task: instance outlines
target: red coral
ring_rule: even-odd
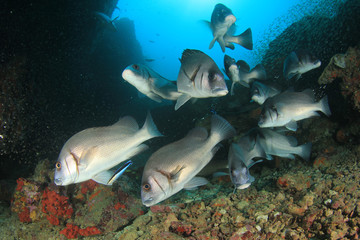
[[[24,179],[22,178],[20,178],[16,180],[17,182],[17,184],[16,191],[21,191],[23,186],[24,186]]]
[[[171,222],[170,230],[175,233],[184,236],[189,236],[191,235],[193,226],[190,224],[188,224],[176,221],[172,221],[174,222]]]
[[[73,213],[73,209],[68,200],[68,197],[60,195],[57,192],[49,190],[50,189],[46,188],[43,193],[42,198],[42,210],[44,213],[49,215],[48,219],[51,224],[58,225],[58,222],[55,218],[67,219],[71,218],[71,217]]]
[[[60,222],[59,218],[58,218],[53,215],[48,215],[47,217],[48,221],[53,225],[57,225],[56,226],[60,224]]]
[[[79,235],[84,236],[91,236],[101,234],[101,232],[98,228],[94,226],[85,228],[86,229],[81,229],[77,226],[73,224],[67,224],[65,229],[61,230],[60,233],[61,234],[65,235],[68,239],[73,239],[78,237]]]
[[[66,224],[66,228],[60,231],[60,235],[61,234],[65,235],[68,239],[74,239],[78,237],[79,233],[79,227],[75,225],[71,224]]]
[[[277,182],[278,186],[280,186],[282,188],[287,188],[289,185],[288,180],[283,177],[279,177]]]
[[[82,236],[91,236],[101,234],[101,232],[97,227],[93,226],[94,227],[88,227],[84,229],[79,229],[79,234]]]
[[[18,214],[19,220],[22,222],[28,223],[31,222],[30,213],[29,209],[25,207],[22,209],[24,210],[19,213]]]
[[[99,184],[92,180],[91,180],[81,183],[81,193],[83,194],[87,194],[85,193],[90,192],[94,191],[94,190]]]
[[[121,202],[119,202],[115,204],[114,208],[117,210],[121,209],[120,208],[124,209],[127,207],[125,205],[120,203]]]

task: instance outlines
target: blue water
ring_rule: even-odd
[[[145,63],[166,78],[176,80],[180,66],[179,59],[184,49],[188,48],[201,50],[213,58],[219,67],[223,69],[223,58],[224,56],[218,43],[210,50],[208,48],[209,44],[212,39],[212,35],[211,31],[202,20],[210,20],[211,15],[215,5],[218,3],[222,3],[232,10],[237,19],[237,29],[236,34],[240,34],[249,27],[252,29],[254,46],[254,51],[249,51],[238,45],[235,46],[235,50],[227,49],[225,53],[237,59],[244,59],[252,66],[257,64],[263,51],[259,53],[260,48],[267,45],[270,40],[266,31],[270,28],[276,26],[276,29],[271,29],[271,37],[273,38],[289,25],[297,19],[285,18],[290,9],[294,7],[302,1],[296,0],[281,0],[271,1],[263,0],[259,1],[241,0],[243,1],[235,0],[220,2],[212,0],[198,0],[166,1],[168,0],[143,1],[121,0],[117,5],[119,9],[115,9],[112,18],[119,17],[126,17],[134,21],[137,38],[141,45],[145,58],[154,59],[154,61]],[[280,24],[275,18],[283,17]]]

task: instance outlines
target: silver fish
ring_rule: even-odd
[[[211,120],[211,132],[209,137],[206,129],[198,127],[190,131],[185,138],[167,145],[161,148],[151,155],[144,168],[142,179],[141,198],[144,205],[148,207],[156,204],[170,197],[184,188],[192,188],[206,184],[207,180],[199,177],[195,177],[210,161],[219,148],[218,142],[231,137],[235,135],[235,129],[224,119],[218,115],[214,115]]]
[[[236,60],[227,55],[225,55],[224,60],[225,72],[232,82],[231,91],[231,95],[235,94],[234,93],[234,87],[236,83],[238,83],[245,87],[249,88],[251,83],[255,80],[266,80],[266,72],[263,66],[264,65],[259,64],[254,67],[251,71],[249,66],[245,61],[241,60],[237,62],[234,61]]]
[[[143,127],[140,129],[135,119],[129,116],[124,117],[114,124],[106,127],[99,127],[86,129],[72,136],[64,145],[59,155],[56,167],[54,181],[56,185],[67,185],[82,182],[91,179],[99,183],[104,184],[112,184],[111,178],[115,177],[114,172],[109,170],[122,162],[147,149],[147,146],[143,142],[154,137],[161,136],[154,123],[149,113]]]
[[[132,64],[124,69],[122,73],[123,79],[133,85],[139,91],[153,100],[157,102],[162,102],[163,99],[170,100],[176,100],[181,94],[177,92],[177,87],[175,83],[163,77],[150,68],[144,65],[140,64]]]
[[[295,77],[295,80],[298,80],[301,76],[302,74],[307,72],[313,69],[320,67],[321,63],[321,61],[311,54],[309,51],[305,50],[298,50],[290,53],[287,57],[284,62],[283,71],[284,79],[289,80]]]
[[[237,36],[233,36],[233,33],[235,33],[235,27],[234,23],[236,22],[236,18],[233,14],[231,10],[222,4],[217,4],[214,9],[211,16],[211,22],[208,23],[212,31],[214,37],[209,46],[209,50],[213,47],[216,41],[220,44],[222,51],[225,52],[225,47],[229,48],[234,49],[234,45],[231,43],[236,43],[252,51],[253,46],[252,39],[252,33],[250,28],[249,28],[241,34]]]
[[[253,181],[255,180],[253,176],[250,175],[249,169],[255,164],[263,160],[255,161],[252,159],[266,158],[266,154],[260,144],[256,141],[256,137],[248,135],[244,135],[237,143],[234,143],[230,146],[228,159],[229,171],[231,180],[234,185],[236,189],[244,189],[250,186]]]
[[[311,89],[307,89],[302,92],[298,92],[286,91],[268,99],[264,102],[258,126],[262,128],[267,127],[278,127],[285,126],[288,130],[296,131],[297,127],[297,121],[315,116],[319,116],[318,111],[322,112],[327,116],[332,115],[328,104],[328,100],[327,96],[323,97],[319,102],[315,102],[314,98],[314,94]]]
[[[251,87],[251,99],[261,105],[264,103],[267,98],[272,97],[280,93],[280,87],[273,85],[275,84],[266,83],[262,83],[258,81],[254,81]]]
[[[226,95],[228,91],[223,75],[220,70],[216,64],[209,56],[199,50],[195,50],[185,49],[180,60],[181,64],[180,70],[178,75],[177,82],[178,92],[183,94],[178,98],[175,107],[175,111],[179,108],[191,98],[200,98],[217,97]]]
[[[295,159],[294,154],[299,156],[305,160],[309,161],[311,153],[312,144],[308,143],[298,146],[296,138],[292,136],[287,136],[273,130],[269,129],[258,129],[258,135],[257,140],[268,156],[267,155],[267,159],[272,159],[270,155],[278,156],[285,158]]]

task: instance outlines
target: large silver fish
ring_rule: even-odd
[[[297,127],[297,121],[315,116],[319,116],[318,111],[322,112],[327,116],[332,115],[328,104],[328,100],[327,96],[323,97],[319,102],[315,102],[314,98],[314,94],[311,89],[307,89],[302,92],[298,92],[286,91],[268,99],[264,102],[262,110],[258,124],[260,128],[269,127],[279,127],[284,126],[290,130],[296,131]]]
[[[266,72],[263,66],[263,65],[260,64],[256,65],[250,72],[250,66],[244,61],[240,60],[237,62],[234,61],[236,60],[227,55],[225,55],[224,58],[224,63],[226,75],[229,77],[232,82],[231,91],[231,95],[235,94],[234,93],[234,87],[237,82],[245,87],[249,88],[251,83],[255,80],[266,80]]]
[[[180,70],[178,75],[177,82],[178,92],[183,94],[178,98],[175,107],[175,111],[179,108],[191,98],[200,98],[217,97],[226,95],[228,91],[223,75],[220,70],[216,64],[209,56],[199,50],[195,50],[185,49],[180,60],[181,64]]]
[[[102,184],[112,184],[114,175],[115,177],[119,172],[108,171],[113,167],[139,153],[147,149],[147,146],[143,142],[154,137],[161,136],[154,123],[149,113],[143,127],[140,129],[135,119],[129,116],[124,117],[114,124],[106,127],[99,127],[86,129],[72,136],[64,145],[59,155],[56,167],[54,181],[56,185],[67,185],[82,182],[91,179]]]
[[[214,115],[211,120],[211,132],[209,137],[206,129],[197,127],[190,131],[185,138],[173,143],[166,145],[151,155],[144,168],[142,179],[141,196],[143,204],[148,207],[156,204],[170,197],[184,188],[192,188],[206,184],[207,180],[199,177],[195,177],[210,161],[219,148],[218,142],[231,137],[235,135],[235,129],[224,119],[218,115]]]
[[[302,74],[307,72],[313,69],[320,67],[321,63],[321,61],[311,54],[309,51],[305,50],[298,50],[290,53],[287,57],[284,62],[283,71],[284,79],[289,80],[295,77],[295,80],[298,80],[301,76]]]
[[[232,182],[235,186],[236,189],[244,189],[250,186],[255,179],[250,174],[249,170],[254,164],[262,161],[263,160],[255,161],[253,159],[265,158],[267,157],[265,152],[261,146],[257,141],[256,136],[252,136],[247,134],[240,138],[237,143],[234,143],[230,146],[228,158],[228,162],[230,177]]]
[[[280,93],[280,87],[273,85],[275,84],[266,83],[262,83],[258,81],[254,81],[251,87],[251,99],[261,105],[264,103],[267,98],[272,97]]]
[[[169,80],[163,77],[150,68],[144,65],[140,64],[132,64],[124,69],[122,73],[122,77],[128,82],[134,86],[139,91],[153,100],[160,103],[163,99],[170,100],[176,100],[181,94],[177,92],[177,88],[176,83]]]
[[[236,22],[236,18],[233,14],[231,10],[222,4],[217,4],[214,9],[211,16],[211,21],[209,25],[212,31],[214,37],[209,46],[209,50],[213,47],[216,41],[220,44],[222,51],[225,52],[225,47],[229,48],[234,49],[234,45],[231,43],[236,43],[252,51],[253,46],[252,39],[252,33],[250,28],[249,28],[241,34],[237,36],[232,36],[235,32],[235,27],[234,23]]]
[[[257,141],[261,146],[264,150],[268,156],[267,155],[268,160],[272,158],[268,155],[272,155],[277,156],[285,158],[295,159],[294,154],[299,156],[305,160],[309,161],[311,153],[311,149],[312,145],[311,143],[307,143],[299,146],[295,137],[290,136],[286,136],[278,132],[268,129],[258,129]]]

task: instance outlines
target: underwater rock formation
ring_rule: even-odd
[[[360,26],[352,23],[360,21],[360,14],[359,16],[360,7],[357,0],[349,0],[340,6],[338,12],[334,17],[330,18],[315,15],[311,16],[306,16],[299,21],[292,24],[269,44],[269,48],[263,58],[263,64],[268,74],[269,79],[274,79],[283,86],[288,86],[282,76],[284,60],[290,52],[299,49],[307,49],[313,54],[320,59],[322,63],[321,67],[303,75],[299,81],[299,88],[304,89],[316,85],[315,79],[322,72],[324,68],[329,62],[332,56],[337,53],[345,52],[349,46],[355,46],[360,38]]]
[[[349,48],[345,54],[337,54],[332,57],[329,64],[328,64],[319,78],[318,81],[319,84],[328,84],[332,82],[337,78],[341,79],[342,82],[340,84],[341,88],[341,92],[344,97],[351,98],[354,106],[360,112],[360,41],[357,46]]]
[[[37,1],[18,5],[14,2],[5,5],[2,17],[0,31],[1,35],[0,44],[2,46],[0,60],[0,102],[0,155],[0,174],[2,178],[10,178],[14,180],[20,177],[27,177],[32,173],[38,161],[45,158],[55,160],[60,149],[68,137],[88,126],[105,125],[119,118],[121,114],[119,107],[137,94],[131,89],[127,91],[126,84],[121,79],[121,71],[131,63],[143,61],[142,51],[135,35],[135,27],[132,21],[128,19],[120,19],[115,22],[119,32],[111,32],[100,25],[94,16],[95,11],[103,12],[109,15],[114,11],[117,1],[113,0],[104,1],[67,1],[67,5],[54,2],[41,3]],[[43,14],[48,12],[53,14]]]

